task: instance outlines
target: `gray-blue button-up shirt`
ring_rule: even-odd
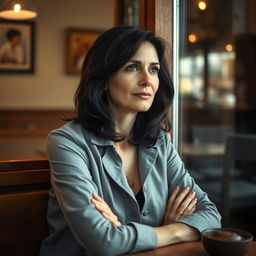
[[[162,226],[168,199],[175,186],[179,185],[182,190],[186,185],[195,191],[198,199],[196,212],[179,221],[187,224],[201,231],[207,228],[220,226],[220,216],[215,206],[208,198],[206,194],[199,188],[186,170],[179,156],[171,143],[169,133],[162,131],[157,143],[152,147],[138,146],[139,166],[142,183],[142,187],[145,200],[141,213],[133,192],[127,182],[120,157],[116,151],[112,141],[100,138],[85,129],[79,124],[72,121],[49,134],[47,148],[51,169],[51,187],[48,208],[48,221],[50,229],[50,234],[41,244],[40,256],[59,256],[101,255],[107,256],[152,249],[157,246],[157,237],[153,227]],[[100,214],[90,202],[93,191],[100,195],[107,203],[123,225],[118,227],[114,226]]]

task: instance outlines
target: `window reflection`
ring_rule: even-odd
[[[235,53],[234,51],[213,51],[208,53],[205,60],[203,52],[199,50],[189,56],[185,56],[180,58],[180,95],[184,100],[197,101],[197,103],[201,101],[205,101],[210,104],[214,104],[234,107],[236,102],[235,101],[235,83],[234,75]],[[207,70],[205,70],[205,61],[207,61]],[[207,76],[206,76],[204,72],[207,72]]]
[[[227,141],[229,141],[229,150],[235,149],[233,145],[238,138],[227,139],[236,133],[246,137],[250,134],[256,136],[256,102],[255,98],[256,92],[256,29],[256,18],[255,14],[256,8],[256,2],[252,0],[244,1],[234,0],[224,1],[220,0],[192,1],[180,1],[180,9],[182,13],[180,22],[183,26],[180,30],[185,31],[181,37],[179,65],[179,88],[180,138],[179,149],[187,168],[198,183],[202,185],[216,203],[223,197],[223,183],[225,159],[225,153],[227,149]],[[249,163],[234,162],[228,181],[233,184],[245,184],[249,190],[246,199],[247,203],[229,212],[229,226],[240,227],[256,233],[256,227],[249,224],[256,213],[256,202],[249,204],[251,198],[256,198],[256,175],[254,171],[256,167],[256,153]],[[231,193],[243,191],[247,193],[247,189],[232,185]],[[239,152],[246,152],[249,148],[244,144],[240,145],[245,148]],[[199,2],[206,2],[206,7],[200,8]],[[239,201],[235,200],[231,203],[237,206]],[[217,190],[213,196],[211,188]],[[220,202],[219,209],[223,209]],[[252,143],[249,150],[252,150]],[[201,7],[205,4],[201,3]]]
[[[209,93],[209,103],[235,107],[234,83],[234,68],[235,54],[232,50],[231,52],[213,52],[209,53],[208,57],[209,67],[209,89],[208,87]]]
[[[201,55],[199,51],[198,53],[193,55],[194,56],[187,56],[180,59],[180,91],[181,97],[185,98],[183,99],[197,100],[201,101],[203,98],[203,80],[202,78],[203,74],[204,60],[202,54]]]

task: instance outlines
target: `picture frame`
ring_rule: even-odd
[[[24,21],[2,20],[1,18],[0,23],[0,73],[34,73],[34,64],[35,32],[35,23],[31,21]]]
[[[138,27],[139,25],[139,0],[123,0],[122,3],[122,18],[123,18],[121,22],[124,25],[128,25]]]
[[[66,33],[66,45],[67,43],[66,50],[66,74],[80,74],[81,72],[82,67],[84,59],[89,49],[99,35],[103,33],[103,30],[95,30],[76,28],[67,28]]]
[[[115,24],[116,26],[121,25],[126,25],[138,27],[140,26],[140,17],[141,7],[146,5],[144,0],[115,0]]]

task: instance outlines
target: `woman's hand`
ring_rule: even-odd
[[[197,199],[195,196],[195,192],[190,192],[189,194],[190,189],[189,187],[185,187],[183,191],[178,195],[179,191],[179,186],[177,186],[173,191],[168,201],[167,209],[165,214],[164,223],[165,225],[173,223],[191,214],[195,211],[196,207]]]
[[[111,209],[105,201],[99,196],[95,193],[92,194],[93,198],[92,197],[91,202],[95,207],[102,215],[105,219],[109,220],[113,225],[117,226],[121,226],[122,224],[118,219],[118,217],[113,213]]]

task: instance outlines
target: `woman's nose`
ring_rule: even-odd
[[[142,86],[151,86],[152,82],[150,75],[146,72],[143,72],[143,73],[139,82],[139,85]]]

